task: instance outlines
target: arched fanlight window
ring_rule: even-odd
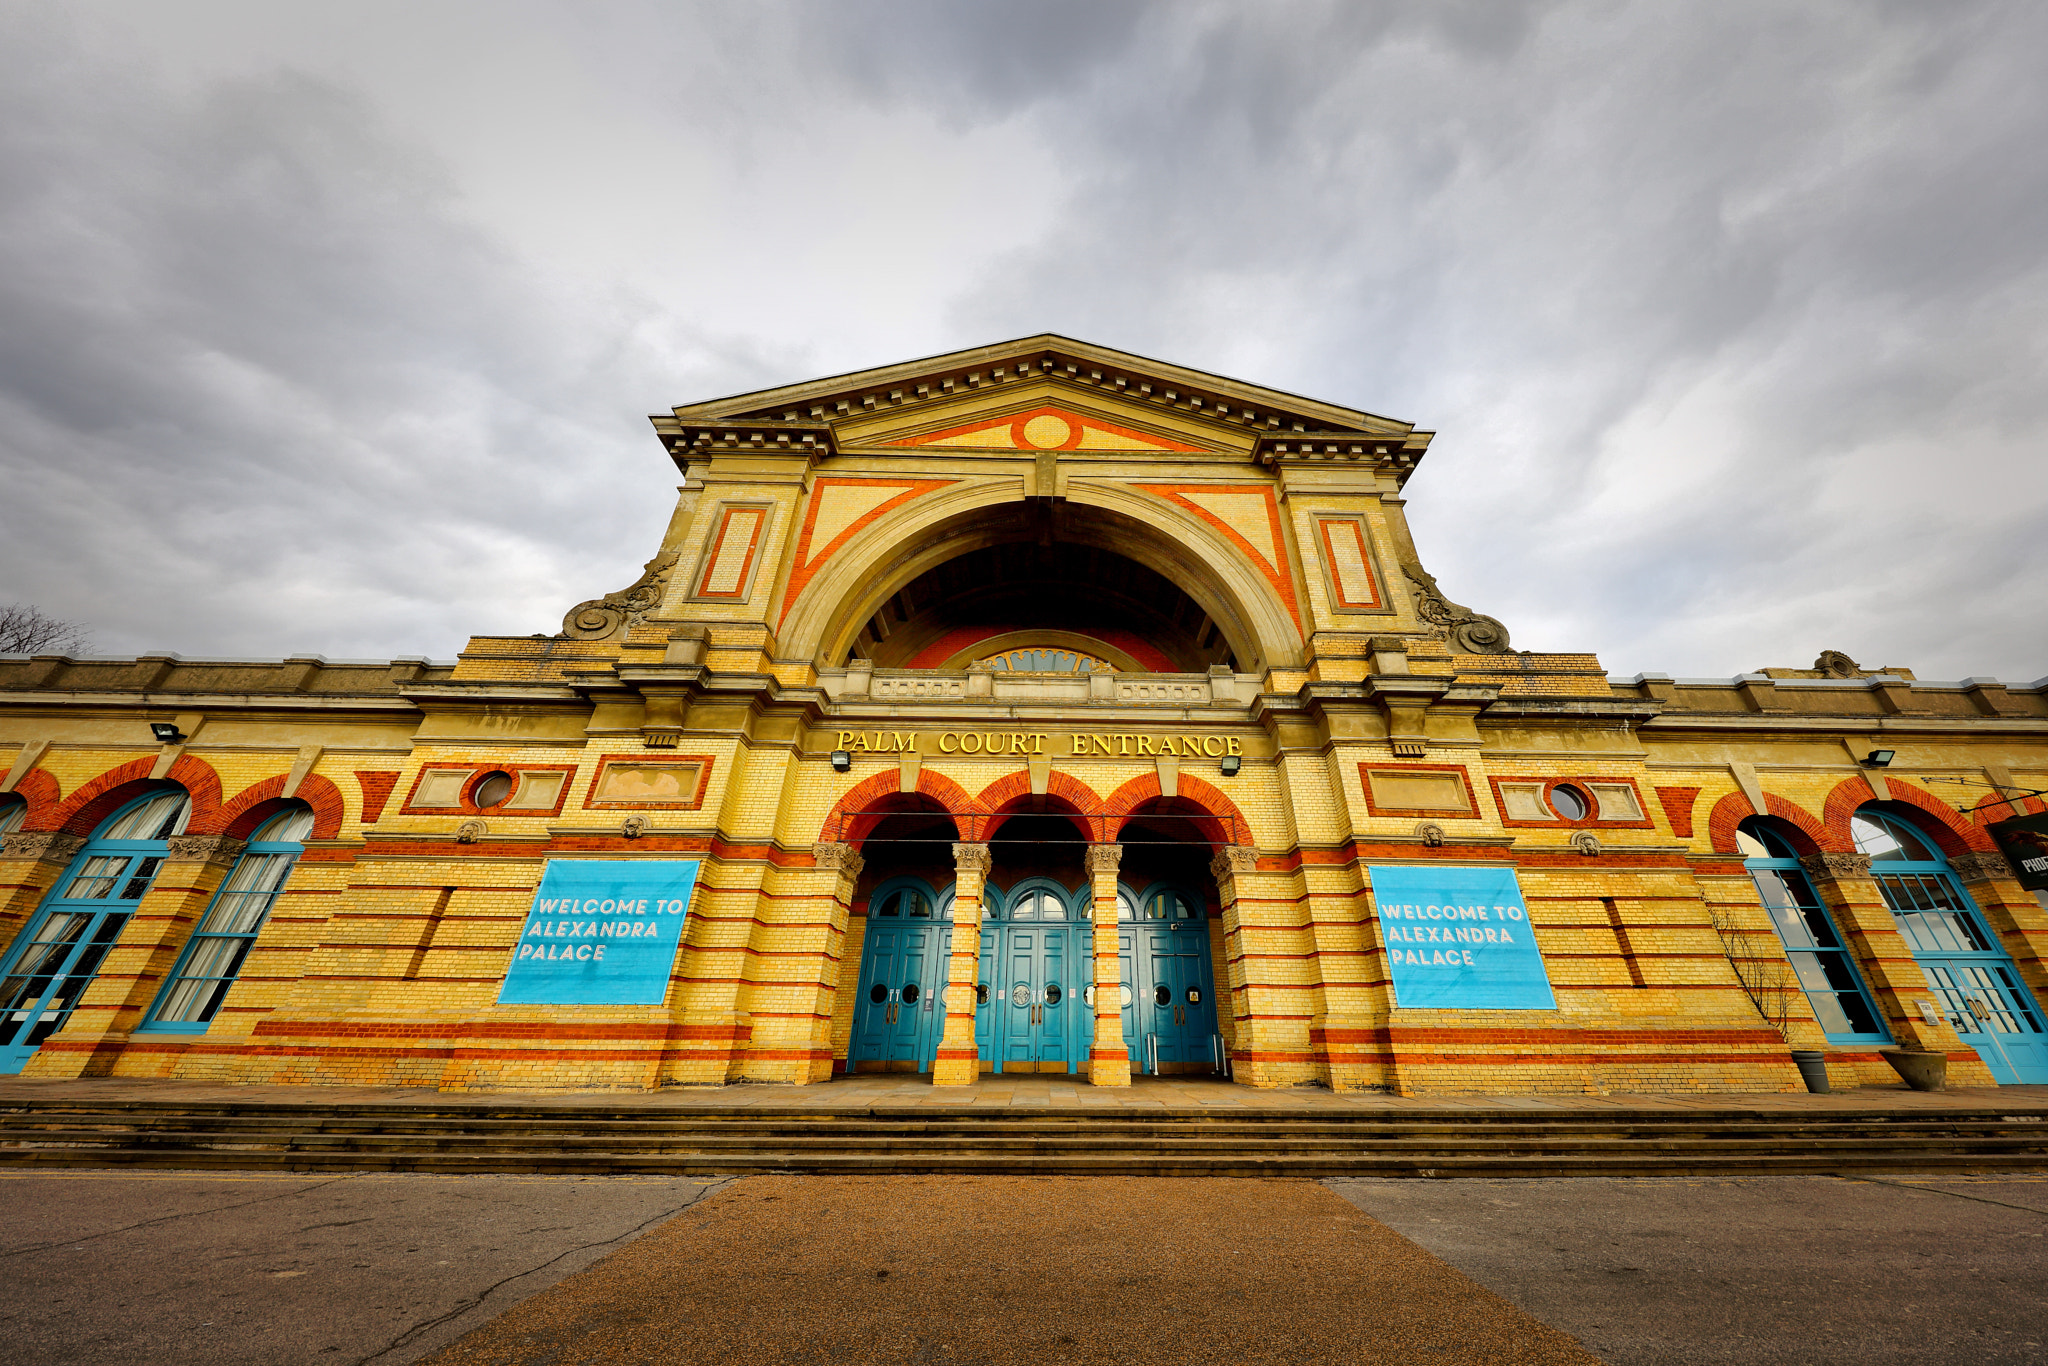
[[[1851,817],[1850,828],[1858,850],[1871,859],[1871,874],[1942,1009],[1964,1040],[1972,1045],[2000,1084],[2048,1084],[2048,1034],[2042,1014],[2014,964],[1950,869],[1939,847],[1904,816],[1868,805]]]
[[[12,833],[19,830],[27,814],[27,802],[19,796],[0,797],[0,834]]]
[[[312,810],[297,806],[274,815],[255,831],[189,942],[144,1027],[174,1032],[197,1032],[205,1029],[218,1011],[268,917],[314,823]]]
[[[148,794],[128,804],[106,821],[71,863],[8,953],[0,980],[0,1073],[17,1073],[45,1040],[64,1026],[168,856],[168,839],[184,831],[191,803],[184,789],[167,789]]]
[[[1161,888],[1152,892],[1146,897],[1144,905],[1144,919],[1177,923],[1202,919],[1200,909],[1182,893],[1170,888]]]
[[[1827,910],[1798,862],[1797,852],[1769,820],[1750,817],[1737,828],[1736,841],[1798,981],[1829,1041],[1843,1042],[1887,1041],[1889,1037]]]
[[[1014,890],[1004,902],[1003,918],[1016,921],[1035,920],[1065,920],[1071,917],[1071,909],[1068,899],[1059,889],[1047,883],[1039,882],[1022,886]]]

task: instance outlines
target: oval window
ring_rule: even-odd
[[[907,1004],[916,1002],[920,997],[920,987],[915,983],[906,983],[903,987],[901,993],[901,1000]]]
[[[1576,788],[1569,785],[1560,785],[1551,790],[1549,800],[1554,810],[1564,819],[1574,821],[1585,819],[1591,811],[1589,799]]]
[[[478,781],[472,790],[471,797],[472,803],[481,810],[499,806],[513,793],[514,781],[511,775],[503,771],[492,771]]]
[[[881,1004],[886,1002],[888,998],[888,988],[884,984],[876,983],[871,986],[870,997],[871,1003]]]
[[[976,999],[977,1005],[986,1005],[989,1001],[991,996],[990,985],[984,982],[976,985]]]
[[[1044,999],[1046,1004],[1055,1005],[1059,1003],[1063,995],[1062,988],[1056,983],[1049,983],[1044,990]]]
[[[1171,989],[1169,985],[1162,983],[1155,986],[1155,998],[1156,1004],[1163,1007],[1171,1005],[1172,1001]]]

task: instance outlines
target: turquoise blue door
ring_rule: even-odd
[[[183,829],[189,805],[185,792],[153,793],[116,814],[75,859],[8,954],[0,978],[0,1074],[18,1074],[46,1039],[65,1025],[166,858],[169,837]]]
[[[1073,1071],[1077,1059],[1076,1040],[1083,1011],[1077,988],[1077,969],[1085,959],[1075,951],[1086,931],[1069,925],[1021,923],[997,926],[994,959],[992,1030],[995,1057],[1002,1071]]]
[[[873,898],[874,909],[864,939],[848,1065],[852,1071],[930,1071],[943,1026],[942,998],[953,926],[932,919],[932,900],[920,890],[898,890]]]
[[[1903,819],[1867,808],[1850,822],[1859,851],[1872,856],[1872,874],[1937,999],[1961,1038],[1975,1050],[1999,1084],[2048,1084],[2048,1035],[2038,1006],[2020,979],[2012,959],[2003,950],[1949,870],[1945,858]]]
[[[1127,1012],[1127,1035],[1134,1043],[1133,1066],[1147,1073],[1207,1073],[1217,1069],[1216,1021],[1208,927],[1186,895],[1171,889],[1154,889],[1140,903],[1141,913],[1133,928],[1135,959],[1131,979],[1136,999],[1134,1011]],[[1128,1022],[1131,1014],[1136,1016],[1135,1031]]]

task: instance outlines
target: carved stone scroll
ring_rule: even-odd
[[[647,562],[640,577],[625,589],[577,605],[566,614],[558,638],[585,640],[605,640],[621,635],[632,626],[639,624],[661,601],[670,575],[678,560],[680,551],[664,551]]]
[[[1449,600],[1442,594],[1433,576],[1413,565],[1403,565],[1404,570],[1411,583],[1419,616],[1433,628],[1434,634],[1448,642],[1455,652],[1470,654],[1509,653],[1509,632],[1502,623]]]

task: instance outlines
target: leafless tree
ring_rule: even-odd
[[[89,644],[90,633],[83,626],[47,616],[37,606],[14,604],[0,608],[0,654],[78,654]]]
[[[1799,989],[1794,973],[1774,930],[1743,924],[1736,907],[1717,902],[1708,902],[1710,917],[1739,983],[1764,1020],[1783,1037],[1794,1012],[1793,993]]]

